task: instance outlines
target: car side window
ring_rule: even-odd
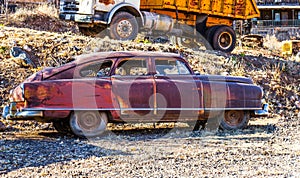
[[[80,70],[80,76],[83,77],[101,77],[108,76],[112,66],[113,61],[99,61],[87,65]]]
[[[171,74],[184,75],[191,74],[190,70],[188,68],[185,63],[177,59],[169,58],[156,58],[155,61],[156,73],[162,75],[173,75]]]
[[[125,58],[127,59],[122,59],[118,64],[115,70],[115,75],[130,76],[134,76],[147,75],[148,73],[148,68],[147,59],[141,58]]]

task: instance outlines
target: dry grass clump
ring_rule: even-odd
[[[79,32],[78,28],[76,24],[72,22],[61,21],[59,18],[58,10],[54,5],[46,4],[43,4],[32,7],[27,7],[27,6],[19,9],[14,13],[9,14],[8,17],[5,22],[0,22],[6,26],[16,27],[21,28],[27,28],[41,31],[60,32],[70,32],[77,33]]]
[[[282,43],[278,41],[276,37],[273,35],[274,36],[267,35],[264,39],[264,47],[268,49],[269,51],[273,52],[277,53],[275,52],[280,53],[281,51],[281,49]]]
[[[13,20],[25,21],[28,17],[37,16],[35,15],[42,16],[46,16],[54,18],[58,18],[58,12],[57,8],[53,5],[47,4],[41,4],[31,8],[29,7],[22,7],[16,10],[18,11],[14,12],[16,13],[10,14],[10,18]]]

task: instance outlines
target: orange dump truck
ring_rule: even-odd
[[[94,1],[90,0],[60,0],[60,19],[69,20],[77,22],[81,31],[86,34],[95,34],[99,33],[104,29],[108,29],[109,36],[114,39],[127,40],[135,39],[139,32],[144,32],[148,35],[164,36],[168,37],[172,35],[180,38],[182,43],[188,45],[194,42],[206,40],[213,49],[231,53],[235,46],[236,36],[232,28],[233,21],[240,19],[249,19],[259,17],[259,11],[257,8],[255,0],[184,0],[98,0]]]

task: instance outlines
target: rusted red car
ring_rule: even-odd
[[[7,119],[32,119],[44,122],[51,122],[58,131],[70,131],[77,135],[90,137],[99,135],[106,127],[107,123],[144,122],[179,122],[204,121],[221,116],[220,127],[224,129],[239,129],[246,126],[251,116],[266,115],[268,111],[262,109],[262,102],[263,90],[258,86],[254,85],[251,79],[242,77],[206,75],[195,74],[186,61],[180,55],[169,53],[147,52],[102,52],[79,56],[74,61],[57,68],[47,68],[32,75],[10,93],[10,105],[5,107],[2,115]]]

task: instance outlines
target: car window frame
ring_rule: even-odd
[[[111,75],[112,70],[114,66],[115,60],[111,58],[103,58],[99,59],[95,59],[95,60],[80,64],[80,65],[75,68],[80,67],[77,70],[77,74],[79,78],[93,78],[106,77],[110,77]],[[106,62],[109,61],[111,62],[111,67],[107,74],[107,75],[102,76],[98,76],[97,74],[99,71],[99,69],[95,76],[87,77],[88,76],[83,76],[82,77],[81,72],[84,68],[89,66],[90,65],[96,65],[98,63],[102,62],[102,64]]]
[[[134,77],[143,76],[149,76],[150,74],[151,68],[150,61],[150,57],[148,56],[134,56],[132,57],[121,57],[117,59],[113,68],[111,71],[111,76],[121,76],[125,77],[136,76]],[[134,61],[134,57],[136,59],[141,59],[145,60],[146,64],[147,73],[144,75],[129,75],[128,76],[127,71],[125,75],[120,75],[116,74],[116,70],[117,70],[119,64],[123,62],[125,60],[133,61],[131,60],[133,59]]]
[[[153,66],[155,73],[155,75],[162,75],[166,76],[171,75],[176,75],[181,76],[192,75],[194,74],[192,70],[188,64],[184,59],[175,57],[165,57],[159,56],[157,57],[153,57]],[[171,74],[171,73],[169,74],[157,73],[158,70],[157,69],[156,61],[157,59],[160,60],[168,59],[169,60],[173,60],[176,64],[176,68],[178,68],[177,61],[179,61],[182,65],[183,63],[186,69],[187,69],[189,73],[187,74],[180,74],[179,72],[176,74]],[[178,69],[177,69],[178,71],[180,70]]]

